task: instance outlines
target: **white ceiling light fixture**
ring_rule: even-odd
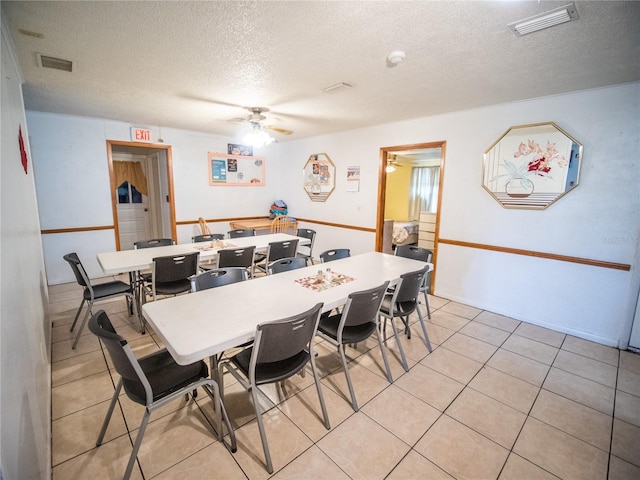
[[[276,140],[261,128],[261,124],[257,122],[252,122],[252,131],[245,135],[243,139],[243,143],[250,145],[256,148],[263,147],[272,143]]]
[[[579,19],[579,15],[573,2],[564,6],[556,8],[528,18],[514,22],[508,25],[514,32],[517,36],[521,36],[564,23]]]

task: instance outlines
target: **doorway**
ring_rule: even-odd
[[[415,167],[424,166],[423,159],[432,155],[434,151],[439,151],[439,162],[430,161],[429,165],[439,165],[438,177],[433,186],[437,185],[437,196],[435,210],[435,215],[420,212],[421,222],[415,218],[409,219],[419,221],[418,245],[433,251],[433,262],[436,266],[437,258],[439,229],[441,209],[442,187],[444,175],[445,141],[427,143],[384,147],[380,149],[378,204],[376,227],[376,251],[391,251],[390,239],[392,234],[389,230],[391,224],[392,229],[393,222],[385,221],[385,212],[389,212],[387,208],[388,190],[394,188],[394,182],[387,176],[394,174],[388,166],[396,168],[396,172],[401,169],[408,176]],[[408,216],[416,216],[415,207],[407,207],[406,211]],[[436,271],[434,270],[432,281],[432,289],[436,279]],[[410,204],[409,194],[407,194],[406,205]],[[395,220],[403,220],[406,218],[399,218]]]
[[[171,238],[177,241],[174,203],[171,152],[170,146],[129,142],[107,141],[107,148],[112,198],[112,208],[114,220],[116,249],[121,250],[133,249],[133,242],[153,238]]]

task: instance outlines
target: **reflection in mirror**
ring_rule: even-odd
[[[335,186],[335,167],[328,155],[324,153],[318,154],[311,154],[303,169],[303,179],[304,189],[312,201],[320,202],[324,202],[334,190]]]
[[[482,186],[505,208],[544,209],[578,185],[583,146],[552,122],[512,127],[485,152],[484,157]]]

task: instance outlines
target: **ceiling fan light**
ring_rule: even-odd
[[[276,140],[258,126],[256,129],[256,127],[243,138],[243,143],[250,145],[256,148],[259,148],[273,143]]]
[[[386,167],[386,173],[391,173],[395,171],[396,169],[393,165],[389,164]]]

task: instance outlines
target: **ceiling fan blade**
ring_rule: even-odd
[[[265,128],[280,133],[284,135],[289,135],[293,134],[293,131],[286,129],[269,125],[265,125]]]

